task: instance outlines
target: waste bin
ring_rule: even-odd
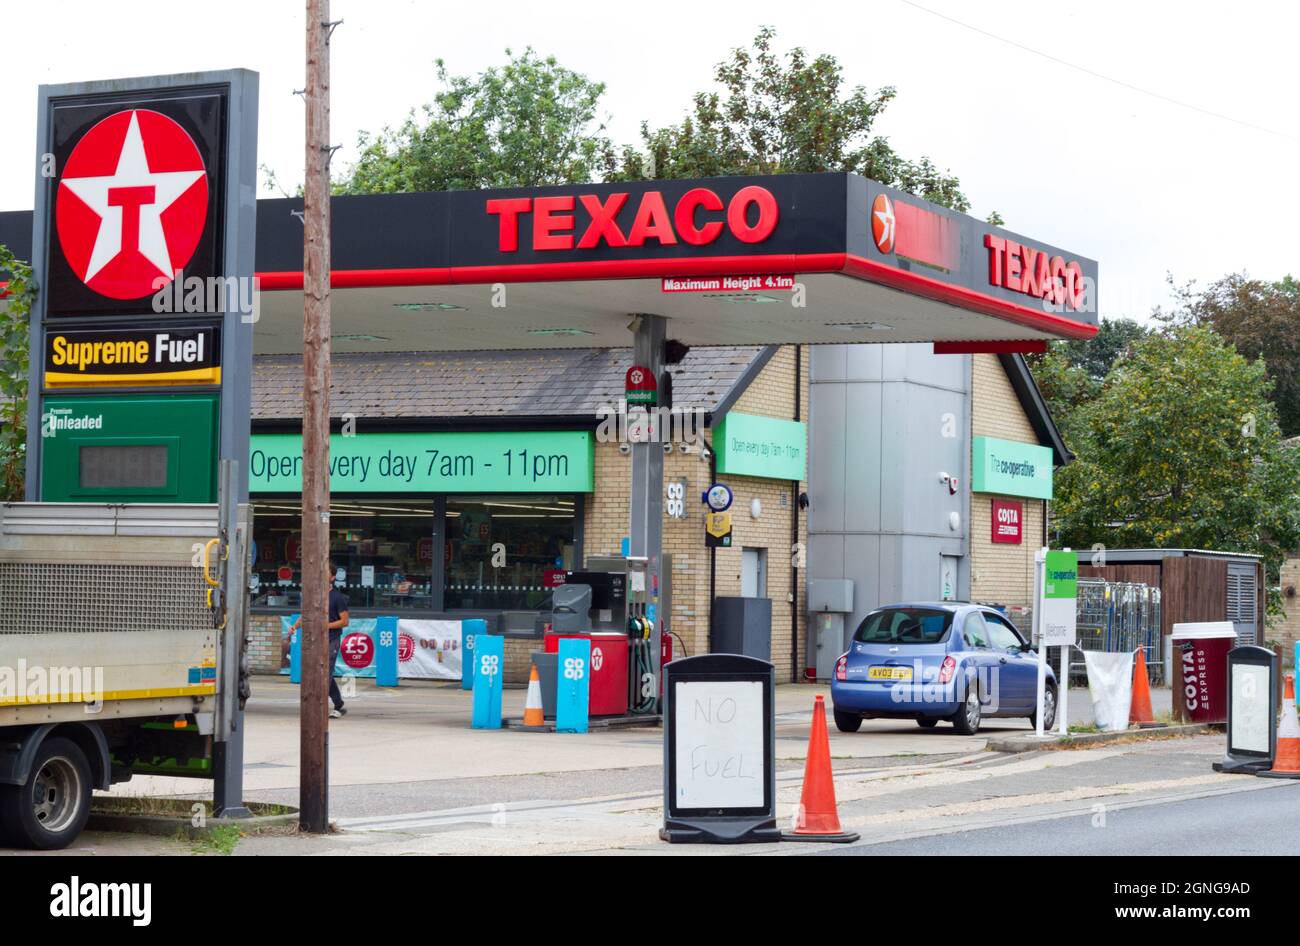
[[[541,651],[531,651],[532,664],[537,668],[542,695],[543,715],[545,719],[554,719],[556,715],[556,708],[558,681],[558,654]]]
[[[1175,705],[1181,708],[1182,714],[1192,723],[1227,723],[1227,653],[1238,644],[1232,621],[1179,623],[1174,624],[1171,636],[1175,673]]]

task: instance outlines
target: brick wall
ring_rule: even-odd
[[[973,492],[968,518],[970,541],[971,600],[1015,607],[1032,606],[1034,555],[1043,542],[1046,501]],[[972,388],[971,437],[984,436],[1035,444],[1039,441],[996,355],[984,353],[973,355],[971,360]],[[1019,545],[992,543],[992,501],[995,497],[1021,502],[1023,507],[1022,540]]]
[[[791,519],[796,505],[789,482],[751,477],[730,476],[723,478],[736,494],[733,509],[733,547],[717,550],[716,595],[739,595],[742,549],[746,547],[767,549],[767,596],[772,599],[772,656],[780,680],[789,679],[791,663],[791,607],[798,616],[798,653],[802,655],[806,624],[803,571],[799,575],[797,590],[791,588]],[[709,552],[704,546],[704,507],[699,498],[708,486],[710,465],[695,451],[685,455],[676,450],[664,460],[664,484],[684,480],[686,500],[684,519],[664,519],[663,550],[673,556],[671,630],[682,639],[673,643],[679,657],[683,646],[690,656],[707,652],[709,636]],[[583,526],[586,555],[619,555],[622,538],[628,534],[631,457],[619,452],[617,443],[595,444],[595,489],[586,506]],[[787,345],[778,350],[733,407],[737,412],[790,419],[794,411],[795,348]],[[807,416],[808,351],[803,352],[801,414]],[[755,520],[749,512],[754,498],[761,502],[761,515]],[[800,516],[799,542],[806,543],[806,516]],[[791,603],[792,591],[797,594],[797,602]]]
[[[279,615],[251,614],[247,633],[250,670],[254,673],[278,673],[281,665],[281,620]]]
[[[1300,557],[1293,557],[1283,562],[1280,572],[1280,585],[1283,594],[1282,603],[1287,615],[1266,632],[1267,639],[1280,641],[1284,646],[1282,662],[1284,668],[1294,661],[1295,645],[1300,638]],[[1295,595],[1287,597],[1287,588],[1294,589]]]

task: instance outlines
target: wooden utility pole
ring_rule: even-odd
[[[328,679],[328,595],[333,576],[327,576],[330,534],[329,512],[330,336],[329,40],[331,29],[328,0],[306,0],[306,153],[304,210],[303,447],[302,486],[301,598],[300,777],[300,827],[315,834],[328,831]]]

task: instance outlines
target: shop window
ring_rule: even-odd
[[[576,527],[576,502],[573,496],[497,495],[489,496],[450,496],[446,500],[445,591],[445,609],[518,610],[544,610],[559,572],[573,568]]]
[[[330,540],[331,559],[343,571],[335,584],[346,593],[353,607],[386,610],[429,609],[435,606],[432,583],[434,547],[434,502],[430,499],[366,497],[362,498],[331,497]],[[254,501],[254,539],[255,543],[253,607],[300,607],[302,583],[301,562],[301,508],[296,502],[268,499]]]

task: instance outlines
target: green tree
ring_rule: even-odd
[[[26,455],[26,417],[28,386],[29,344],[29,312],[35,293],[30,266],[16,258],[6,246],[0,243],[0,282],[5,282],[0,300],[0,501],[20,501],[24,495]]]
[[[897,153],[885,137],[873,134],[873,125],[896,95],[896,89],[886,86],[872,92],[861,86],[845,89],[842,66],[828,53],[812,57],[802,48],[794,48],[783,59],[773,51],[774,28],[762,27],[749,48],[733,48],[730,57],[717,65],[714,76],[722,91],[700,92],[694,98],[693,112],[679,123],[656,129],[642,123],[642,147],[625,146],[607,172],[609,179],[628,180],[823,172],[855,172],[963,212],[970,206],[957,177],[939,169],[927,156],[913,162]]]
[[[1273,385],[1272,399],[1277,407],[1280,426],[1286,436],[1300,435],[1300,283],[1289,275],[1278,281],[1252,279],[1242,273],[1225,276],[1198,292],[1192,281],[1180,287],[1170,280],[1177,303],[1173,310],[1156,312],[1157,318],[1169,325],[1203,325],[1212,328],[1235,346],[1240,353],[1251,359],[1262,359]]]
[[[1098,397],[1082,407],[1074,428],[1077,459],[1059,472],[1053,513],[1061,544],[1086,547],[1098,541],[1112,547],[1182,547],[1222,549],[1263,555],[1273,580],[1286,552],[1300,544],[1300,452],[1284,447],[1270,395],[1271,386],[1261,361],[1249,362],[1212,330],[1199,326],[1184,326],[1140,338],[1114,367]]]
[[[507,49],[508,62],[472,77],[450,76],[442,60],[436,61],[440,90],[419,120],[414,112],[397,129],[387,128],[373,138],[363,131],[358,138],[359,160],[335,186],[336,193],[349,194],[451,190],[546,185],[595,180],[611,159],[612,148],[597,117],[597,106],[606,86],[559,65],[554,57],[541,58],[531,47],[517,56]]]
[[[1145,337],[1150,330],[1130,319],[1101,320],[1098,333],[1090,339],[1051,342],[1047,354],[1027,356],[1033,375],[1064,438],[1071,447],[1075,439],[1074,423],[1080,408],[1090,402],[1101,393],[1104,381],[1115,363],[1127,353],[1135,342]]]
[[[1071,365],[1078,367],[1093,381],[1099,384],[1104,380],[1117,360],[1128,353],[1134,343],[1144,338],[1150,332],[1146,327],[1131,319],[1102,319],[1099,325],[1097,334],[1087,340],[1075,339],[1053,344],[1060,348]]]

